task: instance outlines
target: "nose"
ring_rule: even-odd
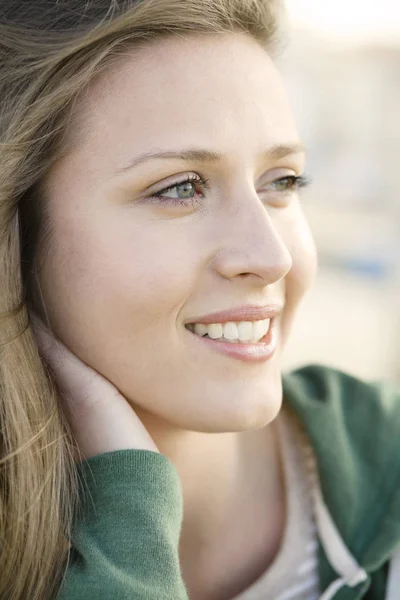
[[[230,280],[238,279],[245,279],[248,283],[252,281],[255,285],[266,286],[277,282],[285,277],[292,267],[292,257],[276,225],[277,219],[272,219],[267,210],[255,192],[241,197],[223,216],[219,222],[218,234],[219,240],[219,249],[214,258],[214,267],[220,276]]]

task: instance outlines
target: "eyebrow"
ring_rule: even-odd
[[[129,161],[127,165],[117,170],[117,173],[122,173],[145,162],[156,159],[168,159],[183,160],[202,163],[207,162],[215,163],[225,159],[227,155],[204,149],[191,148],[175,151],[152,150],[139,155]],[[290,155],[306,152],[306,147],[299,142],[294,144],[287,144],[271,146],[264,154],[265,160],[278,160]]]

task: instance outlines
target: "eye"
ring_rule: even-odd
[[[290,175],[278,179],[266,184],[265,189],[270,190],[276,192],[283,192],[294,191],[300,188],[307,186],[310,182],[308,178],[304,176],[300,176]]]
[[[284,208],[290,204],[294,194],[301,188],[305,187],[310,184],[310,179],[305,176],[287,175],[265,183],[259,190],[259,195],[264,196],[265,202],[270,206],[276,208]]]
[[[177,198],[181,199],[192,198],[196,192],[195,186],[192,181],[188,181],[171,187],[164,190],[160,193],[154,194],[157,196],[167,196],[170,198]]]
[[[149,198],[150,200],[163,205],[173,204],[178,205],[191,206],[202,201],[204,194],[204,189],[208,189],[208,181],[196,174],[190,174],[185,179],[175,183],[152,194]]]

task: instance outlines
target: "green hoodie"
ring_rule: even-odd
[[[284,401],[295,411],[307,432],[315,453],[318,467],[320,492],[316,494],[317,529],[320,543],[319,562],[320,582],[324,600],[384,600],[388,591],[387,577],[388,562],[400,544],[400,390],[391,384],[368,384],[332,369],[318,366],[310,366],[283,376]],[[82,510],[76,515],[69,566],[58,600],[188,600],[188,595],[181,577],[178,550],[183,511],[182,492],[177,471],[165,456],[150,451],[124,450],[99,455],[80,464]]]

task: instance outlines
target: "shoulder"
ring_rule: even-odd
[[[325,427],[339,426],[353,435],[358,435],[362,437],[369,431],[379,436],[382,426],[387,434],[387,428],[399,431],[400,423],[400,385],[390,381],[382,382],[366,382],[344,372],[331,368],[319,365],[310,365],[284,375],[283,380],[284,398],[296,411],[305,416],[312,414],[314,419],[323,419]],[[331,421],[326,421],[328,414]]]
[[[369,526],[376,531],[383,528],[382,519],[394,510],[393,501],[400,484],[400,386],[390,382],[368,383],[341,371],[318,365],[311,365],[286,374],[283,378],[284,401],[297,415],[307,433],[316,455],[323,495],[340,530],[351,546],[351,540],[362,539],[366,542],[370,537],[366,532]],[[370,536],[375,537],[372,530]]]

